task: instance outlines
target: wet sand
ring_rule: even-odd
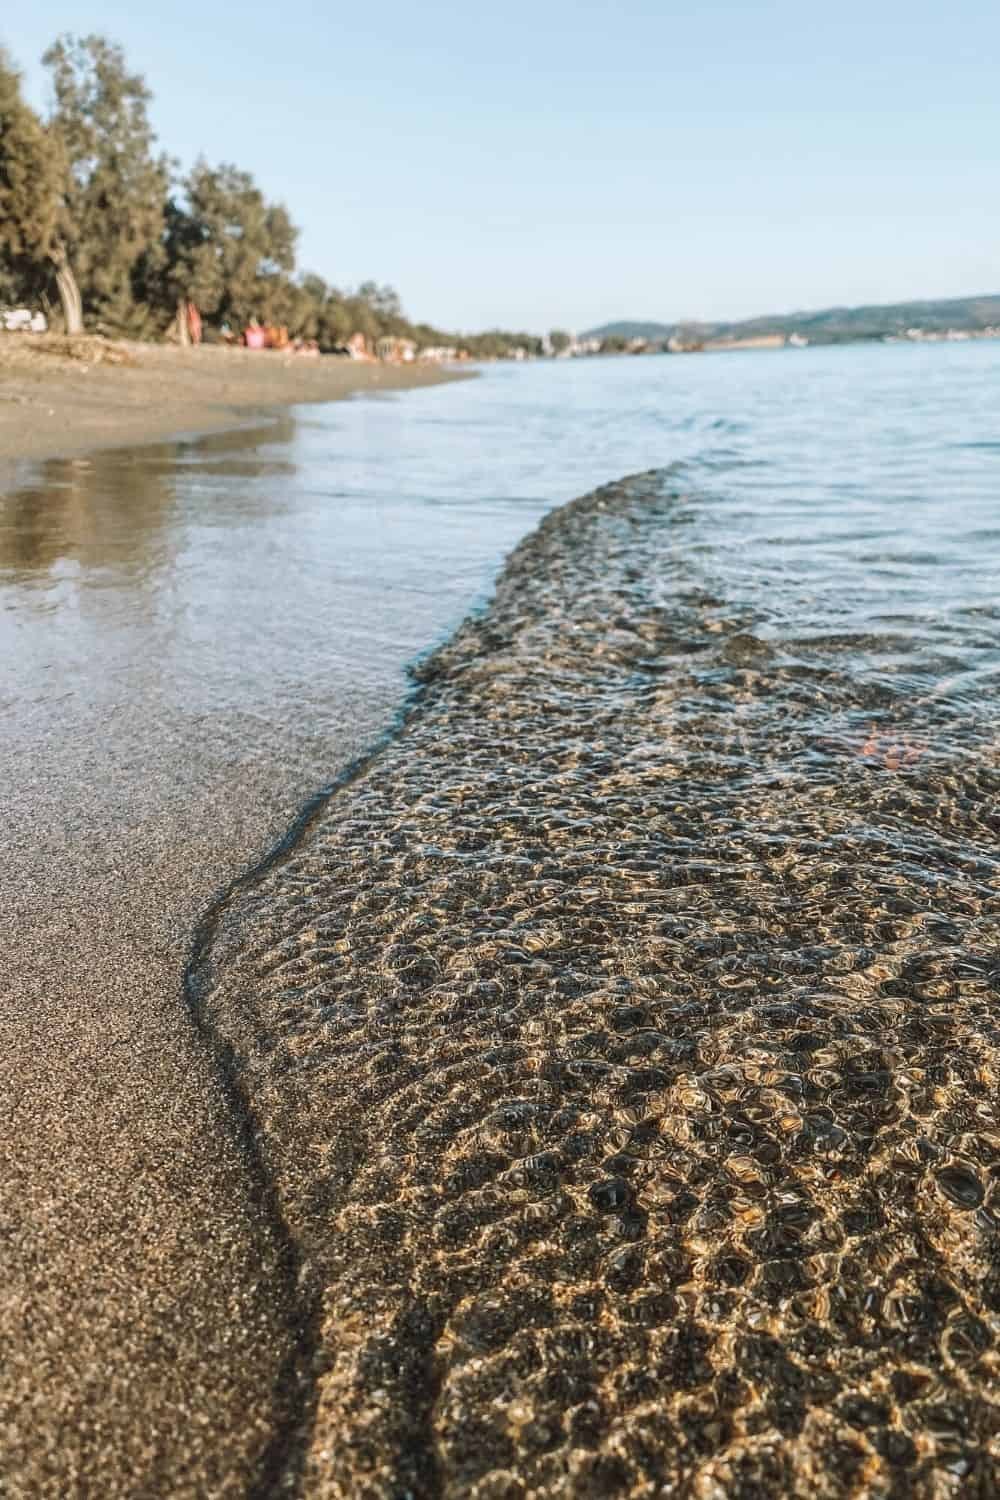
[[[47,924],[18,911],[25,897],[6,890],[0,911],[5,950],[3,994],[3,1288],[0,1329],[4,1376],[0,1407],[0,1493],[14,1497],[265,1495],[293,1392],[297,1313],[289,1292],[295,1264],[251,1146],[209,1050],[200,1044],[179,1003],[177,946],[162,929],[162,913],[192,917],[205,892],[167,848],[156,866],[137,869],[95,850],[101,869],[64,867],[65,884]],[[238,853],[222,825],[217,840],[187,847],[217,870],[220,857]],[[7,878],[17,881],[32,859],[55,853],[36,849],[7,860]]]
[[[308,1496],[360,1500],[614,1496],[799,1497],[995,1495],[1000,1480],[997,1247],[1000,1242],[995,822],[1000,773],[995,747],[963,747],[945,707],[913,703],[911,682],[859,675],[850,639],[784,651],[759,619],[713,595],[684,545],[685,501],[664,476],[648,475],[608,487],[551,515],[511,556],[491,605],[424,665],[422,694],[403,730],[316,811],[286,852],[209,914],[190,975],[198,1012],[231,1053],[234,1084],[258,1123],[261,1156],[301,1262],[299,1307],[310,1338],[312,1399],[286,1456]]]
[[[11,478],[12,466],[19,461],[71,456],[100,449],[131,446],[183,434],[195,434],[258,424],[278,408],[302,403],[331,401],[357,394],[425,387],[465,376],[463,372],[432,366],[395,366],[325,357],[319,359],[217,346],[186,350],[170,346],[85,338],[71,342],[54,336],[0,335],[0,481]]]
[[[4,1062],[0,1083],[0,1139],[3,1157],[0,1257],[0,1493],[10,1497],[271,1496],[274,1467],[302,1403],[295,1384],[301,1334],[295,1284],[297,1260],[241,1110],[228,1089],[226,1064],[198,1034],[183,1004],[183,968],[192,933],[213,893],[283,830],[317,773],[292,742],[284,762],[184,740],[197,726],[153,720],[143,738],[117,715],[112,720],[120,747],[94,764],[83,747],[75,783],[72,764],[53,777],[45,750],[17,762],[17,785],[8,785],[0,933],[4,954],[0,1001]],[[327,754],[334,765],[363,749],[391,717],[398,688],[386,683],[363,696],[345,694],[339,733],[328,723]]]
[[[309,725],[269,721],[275,702],[249,684],[244,700],[211,711],[227,672],[246,671],[247,649],[261,672],[267,634],[294,642],[303,626],[281,583],[258,570],[293,566],[281,552],[281,502],[273,539],[261,542],[260,485],[279,494],[293,482],[282,443],[239,433],[180,452],[173,446],[42,466],[34,487],[12,494],[5,511],[2,562],[26,591],[5,622],[5,746],[4,877],[0,891],[1,1138],[4,1168],[0,1194],[0,1493],[10,1497],[271,1496],[302,1406],[297,1374],[302,1337],[296,1255],[221,1055],[193,1024],[183,998],[183,969],[195,927],[215,892],[286,829],[304,795],[373,740],[392,718],[402,691],[397,662],[344,681]],[[180,576],[176,557],[200,514],[220,528],[256,581],[263,636],[241,640],[240,575],[213,566],[219,535],[209,532]],[[212,632],[229,617],[236,640],[206,645],[197,626],[189,654],[174,664],[167,618],[172,608]],[[190,498],[191,518],[176,515],[184,463],[232,497],[224,519],[204,488]],[[321,619],[334,632],[339,608],[327,577]],[[317,643],[310,635],[300,658],[320,676]],[[60,612],[67,578],[81,586]],[[167,696],[161,678],[169,669],[179,681]]]

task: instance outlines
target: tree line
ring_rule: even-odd
[[[408,321],[394,288],[366,282],[351,292],[331,286],[319,275],[297,270],[298,232],[284,203],[268,201],[250,173],[228,163],[213,165],[201,158],[185,175],[159,147],[149,119],[150,91],[142,75],[131,70],[121,47],[96,34],[80,38],[61,36],[42,57],[52,83],[52,106],[43,116],[24,99],[20,71],[0,48],[0,303],[38,303],[59,315],[68,334],[86,331],[143,338],[162,336],[184,302],[193,302],[210,324],[241,330],[251,319],[286,326],[293,336],[316,340],[323,349],[337,348],[358,331],[371,341],[385,335],[410,337],[420,346],[453,345],[479,357],[502,356],[520,347],[537,354],[541,341],[530,335],[501,332],[458,336]]]

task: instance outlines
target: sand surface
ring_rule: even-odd
[[[432,366],[369,364],[330,357],[312,359],[274,352],[210,346],[187,350],[171,346],[86,338],[70,342],[56,336],[0,335],[0,481],[10,478],[9,466],[18,461],[70,456],[103,448],[128,446],[180,434],[211,432],[253,422],[276,407],[333,400],[355,394],[426,386],[457,377],[455,371]]]
[[[301,1333],[295,1288],[297,1257],[227,1072],[227,1060],[199,1035],[182,1000],[183,968],[195,925],[215,891],[285,829],[304,791],[319,780],[314,763],[286,743],[282,763],[217,735],[203,742],[200,724],[162,716],[135,726],[119,661],[108,661],[106,705],[80,708],[70,667],[64,671],[68,721],[85,725],[78,752],[48,743],[63,732],[50,712],[51,672],[39,661],[38,704],[22,700],[9,736],[0,917],[0,1031],[5,1059],[0,1081],[0,1364],[0,1495],[29,1498],[272,1495],[302,1403],[296,1375]],[[440,373],[337,364],[286,366],[230,352],[138,349],[135,364],[90,366],[11,340],[0,345],[0,452],[10,460],[31,459],[253,419],[281,404],[440,379]],[[393,712],[399,688],[390,673],[366,693],[349,696],[325,725],[324,763],[333,768],[368,745]],[[70,476],[59,466],[37,481],[44,499],[50,478],[69,521],[101,515],[92,495],[65,489]],[[97,463],[72,472],[99,487],[128,484]],[[137,504],[147,504],[143,469],[136,467]],[[9,649],[19,650],[16,618]]]
[[[202,755],[194,790],[177,741],[159,744],[156,731],[101,770],[112,779],[103,788],[72,791],[72,805],[44,806],[44,786],[30,786],[7,812],[0,932],[4,955],[0,1003],[4,1064],[0,1087],[0,1147],[2,1154],[0,1269],[0,1495],[15,1497],[271,1495],[274,1461],[303,1404],[294,1379],[301,1332],[294,1290],[297,1264],[239,1102],[227,1085],[227,1065],[191,1024],[181,988],[192,933],[214,891],[286,825],[296,806],[297,765],[279,769],[247,760],[229,767]],[[375,696],[348,708],[330,756],[357,753],[381,726]]]

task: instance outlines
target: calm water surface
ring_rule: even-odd
[[[518,554],[482,630],[469,626],[433,666],[423,711],[250,892],[229,905],[199,977],[205,1011],[233,1051],[287,1218],[323,1293],[322,1351],[306,1487],[349,1493],[358,1456],[411,1493],[505,1493],[563,1494],[648,1492],[651,1474],[676,1494],[998,1494],[990,1368],[998,1217],[998,807],[995,348],[938,346],[653,360],[511,371],[405,411],[397,429],[378,407],[360,414],[384,471],[358,464],[370,511],[384,514],[389,553],[425,551],[441,617],[451,610],[450,572],[470,595],[490,568],[489,548],[553,497],[628,470],[657,468],[570,509]],[[513,1388],[531,1417],[521,1426],[499,1393]],[[332,455],[329,427],[299,440]]]
[[[405,664],[484,598],[503,556],[549,507],[630,471],[668,466],[693,502],[687,543],[710,585],[742,610],[767,599],[769,633],[809,641],[848,630],[858,635],[859,669],[912,673],[916,691],[939,679],[971,703],[989,699],[996,679],[1000,477],[1000,344],[885,346],[676,359],[616,360],[490,368],[476,381],[389,398],[303,408],[277,428],[48,464],[20,489],[0,497],[0,711],[11,825],[21,832],[25,874],[47,900],[46,853],[66,859],[92,835],[107,855],[109,834],[119,856],[167,811],[232,819],[239,799],[239,853],[246,858],[303,797],[383,729],[406,690]]]

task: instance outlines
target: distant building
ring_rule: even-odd
[[[668,338],[666,346],[668,352],[672,354],[699,352],[705,347],[702,340],[692,335],[686,335],[675,333]]]
[[[43,333],[47,331],[47,320],[44,313],[26,308],[18,308],[0,312],[0,329],[9,332]]]

